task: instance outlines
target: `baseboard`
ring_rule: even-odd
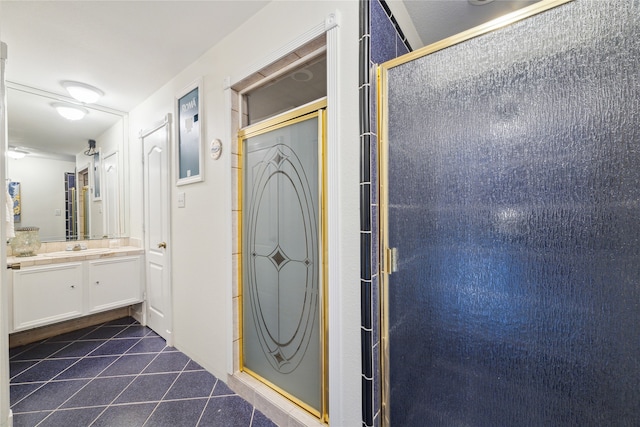
[[[70,332],[87,327],[93,326],[121,318],[130,316],[129,307],[123,307],[117,309],[86,316],[50,325],[13,333],[9,335],[9,348],[15,347],[35,342],[58,335]]]
[[[143,326],[146,326],[146,317],[144,314],[144,303],[140,303],[129,307],[129,315],[137,321]]]

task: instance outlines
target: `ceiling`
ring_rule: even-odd
[[[80,81],[100,88],[106,94],[98,103],[112,109],[128,112],[208,50],[268,3],[268,1],[150,1],[13,1],[1,0],[0,5],[0,37],[8,46],[6,77],[8,81],[60,94],[67,94],[59,82],[66,80]],[[56,115],[48,100],[34,109],[19,108],[28,101],[19,93],[8,90],[9,145],[37,145],[40,150],[75,154],[87,145],[87,140],[97,135],[77,128],[86,127],[77,122],[69,122]],[[108,116],[91,111],[87,119],[94,115],[95,121],[105,126]],[[42,130],[46,134],[37,136]]]
[[[0,37],[9,47],[6,75],[7,81],[57,94],[66,95],[60,83],[65,80],[80,81],[97,87],[106,92],[99,105],[127,113],[266,5],[269,1],[232,0],[98,1],[18,1],[0,0]],[[52,99],[41,99],[39,107],[33,106],[25,93],[10,89],[8,96],[9,145],[30,147],[39,150],[73,155],[86,148],[88,139],[93,139],[119,118],[111,114],[92,110],[83,123],[65,121],[50,106]],[[467,0],[406,0],[404,14],[421,20],[414,24],[421,42],[428,43],[469,28],[512,10],[515,5],[523,6],[523,0],[497,0],[482,6],[471,5]],[[388,0],[393,11],[402,1]],[[89,131],[90,124],[102,129]],[[419,43],[412,42],[413,47],[419,47]]]

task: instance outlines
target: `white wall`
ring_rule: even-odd
[[[108,154],[120,150],[123,140],[123,121],[119,121],[112,126],[103,133],[95,138],[96,142],[96,147],[100,149],[103,154]]]
[[[65,222],[65,195],[64,172],[75,172],[75,162],[31,156],[27,156],[18,160],[9,158],[7,175],[12,181],[21,182],[21,198],[22,214],[20,223],[15,224],[16,227],[25,226],[36,226],[40,228],[40,237],[42,241],[65,240],[66,233]],[[57,209],[61,215],[55,215]]]
[[[225,78],[240,75],[270,54],[324,21],[329,14],[338,11],[340,16],[339,43],[339,131],[339,204],[339,231],[340,265],[328,266],[338,272],[341,307],[333,307],[341,323],[339,330],[329,330],[339,338],[340,383],[333,383],[330,388],[331,416],[332,425],[361,425],[359,238],[359,186],[358,167],[359,163],[358,94],[358,1],[274,1],[159,90],[130,113],[131,221],[131,236],[142,238],[142,177],[141,150],[138,134],[160,120],[168,113],[173,113],[174,95],[201,76],[205,85],[202,93],[205,157],[209,141],[219,137],[224,143],[222,159],[215,161],[206,156],[204,166],[204,182],[173,188],[171,198],[172,211],[173,335],[177,347],[220,378],[226,378],[230,342],[227,333],[234,316],[228,310],[227,292],[232,280],[231,188],[232,182],[230,146],[225,120],[226,115],[223,88]],[[185,192],[186,208],[177,208],[177,192]]]

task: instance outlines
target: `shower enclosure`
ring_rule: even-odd
[[[512,15],[510,20],[486,25],[381,65],[382,119],[382,198],[384,294],[384,411],[386,423],[397,426],[437,425],[640,425],[640,27],[640,1],[545,1]]]
[[[243,163],[242,186],[242,246],[243,250],[242,277],[242,350],[241,369],[257,378],[322,420],[326,419],[327,410],[326,381],[326,339],[324,291],[325,264],[324,259],[323,184],[324,108],[327,103],[323,100],[243,129],[240,133]]]

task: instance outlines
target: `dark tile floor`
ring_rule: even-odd
[[[132,427],[140,426],[157,427],[219,426],[224,427],[271,427],[276,425],[231,390],[225,384],[175,348],[166,346],[165,340],[130,317],[50,338],[40,342],[10,349],[10,395],[15,427],[85,427],[89,426]]]

